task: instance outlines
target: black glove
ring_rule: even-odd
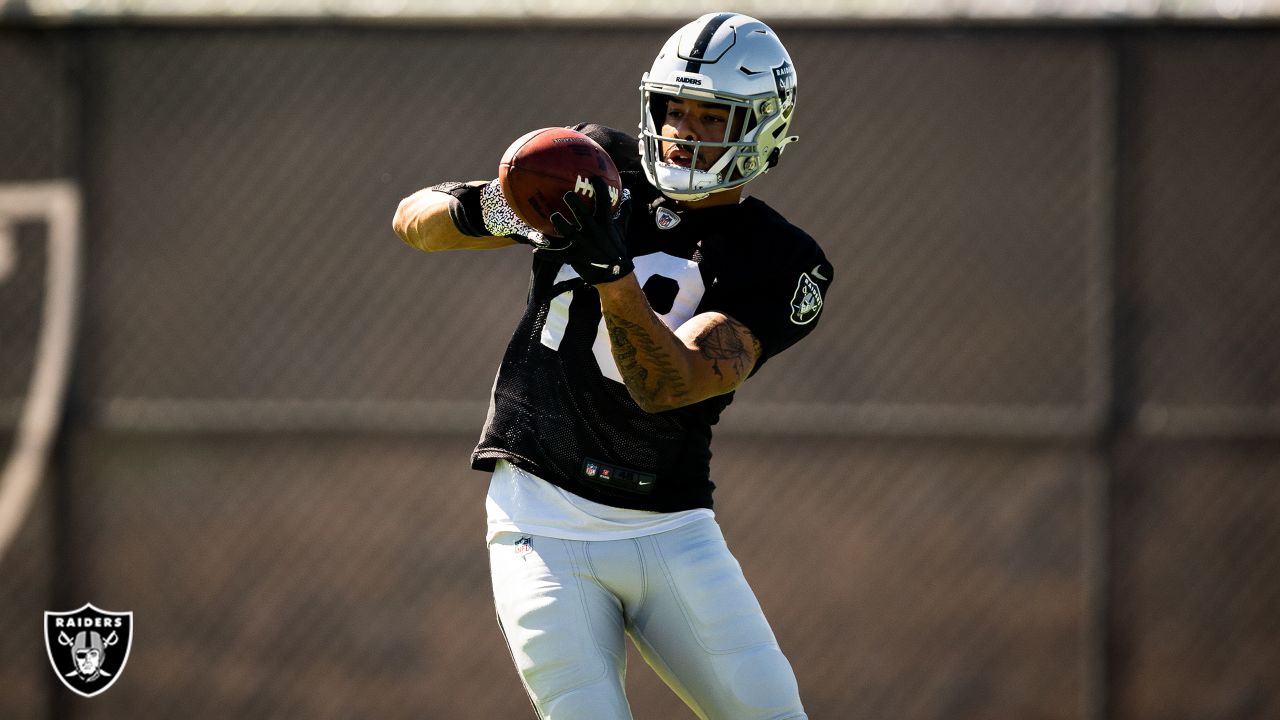
[[[595,213],[590,213],[577,193],[572,191],[565,194],[564,199],[576,222],[572,222],[559,212],[553,213],[550,218],[558,233],[567,243],[567,247],[556,251],[563,261],[569,263],[583,280],[593,285],[614,281],[632,272],[634,266],[627,253],[625,234],[631,208],[629,198],[624,198],[616,218],[612,218],[612,213],[608,185],[600,177],[591,177],[595,201]]]

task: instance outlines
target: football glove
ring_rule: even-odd
[[[595,213],[590,212],[575,190],[564,194],[564,200],[573,217],[569,218],[559,212],[553,213],[550,218],[560,237],[567,241],[567,247],[560,251],[564,261],[569,263],[582,279],[592,285],[610,282],[625,276],[635,269],[627,253],[625,235],[631,209],[629,193],[624,195],[617,213],[613,213],[609,201],[609,189],[603,178],[593,177],[591,182],[596,200]]]
[[[484,227],[489,234],[500,237],[505,237],[537,247],[546,247],[549,243],[541,232],[531,227],[520,218],[507,202],[498,179],[494,179],[481,188],[479,204]]]

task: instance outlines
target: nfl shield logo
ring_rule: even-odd
[[[532,551],[532,538],[527,536],[521,536],[515,543],[515,553],[518,555],[526,555]]]
[[[659,207],[655,214],[655,222],[658,228],[665,230],[675,227],[681,220],[680,216],[664,207]]]
[[[66,612],[45,612],[44,628],[47,652],[54,671],[65,686],[83,697],[93,697],[105,691],[117,681],[127,662],[131,646],[134,613],[104,611],[88,603],[77,610]]]

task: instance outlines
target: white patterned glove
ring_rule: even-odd
[[[536,247],[546,247],[549,243],[542,233],[525,223],[508,204],[503,193],[498,179],[493,179],[481,190],[480,203],[483,222],[486,230],[494,236],[526,240]]]

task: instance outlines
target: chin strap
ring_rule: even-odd
[[[771,152],[767,162],[767,170],[777,166],[780,158],[781,151],[789,144],[798,140],[798,136],[790,136],[783,139]]]

